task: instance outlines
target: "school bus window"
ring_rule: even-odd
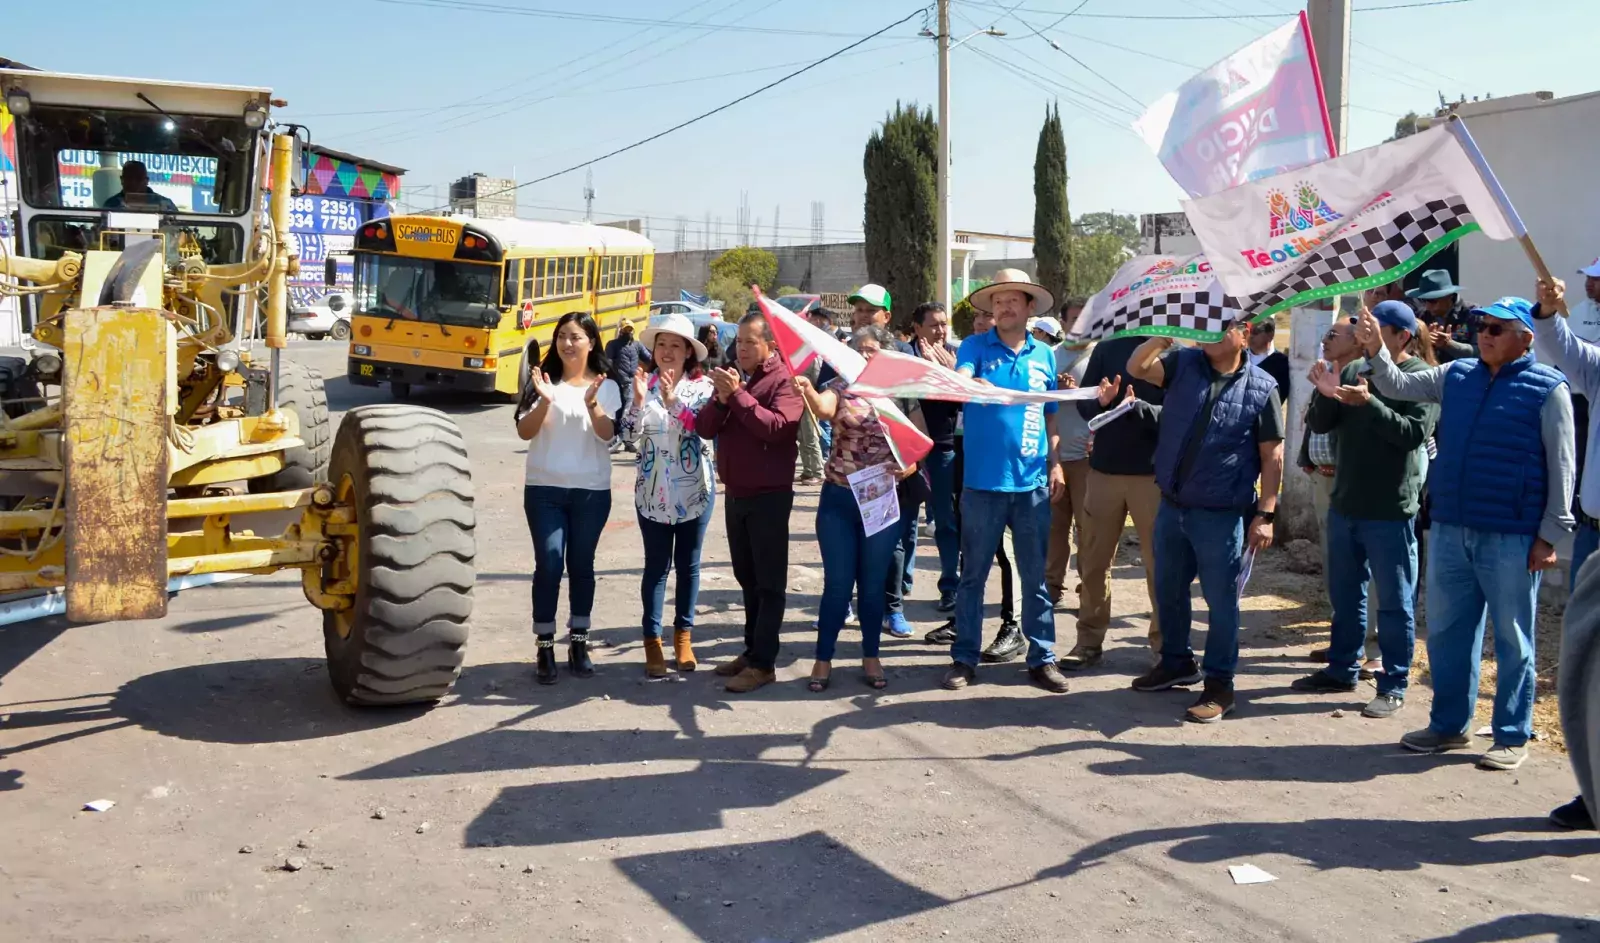
[[[519,271],[519,262],[515,260],[508,260],[505,264],[503,287],[503,295],[502,304],[508,306],[518,303]]]

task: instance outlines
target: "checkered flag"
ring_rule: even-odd
[[[1233,322],[1245,316],[1239,301],[1226,293],[1210,272],[1203,255],[1182,259],[1146,255],[1126,261],[1103,291],[1092,297],[1069,334],[1074,340],[1097,340],[1130,335],[1163,336],[1203,341],[1213,340]]]
[[[1243,308],[1252,319],[1303,303],[1340,294],[1363,291],[1395,280],[1417,267],[1454,239],[1479,228],[1462,195],[1452,195],[1394,215],[1384,222],[1341,235],[1316,248],[1274,288],[1251,297]],[[1359,217],[1351,221],[1360,225]]]

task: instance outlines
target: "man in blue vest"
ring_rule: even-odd
[[[1058,459],[1059,445],[1055,403],[1007,405],[969,403],[964,406],[964,488],[961,498],[961,573],[957,591],[952,662],[941,683],[948,690],[960,690],[972,682],[981,656],[983,591],[1005,528],[1012,530],[1016,572],[1020,575],[1022,633],[1028,640],[1027,663],[1032,681],[1053,693],[1065,693],[1068,685],[1056,663],[1054,613],[1044,584],[1052,502],[1065,492],[1065,476]],[[956,370],[994,387],[1044,392],[1057,388],[1056,354],[1049,346],[1029,336],[1026,320],[1053,309],[1052,295],[1019,270],[1004,269],[997,272],[993,282],[970,295],[973,307],[995,314],[994,329],[963,340],[956,355]]]
[[[1191,586],[1197,575],[1209,610],[1202,695],[1185,712],[1186,721],[1214,724],[1234,709],[1233,679],[1239,657],[1239,581],[1246,545],[1254,552],[1269,547],[1283,466],[1283,413],[1277,381],[1247,357],[1248,322],[1241,319],[1228,327],[1217,341],[1170,351],[1171,338],[1154,337],[1142,344],[1129,359],[1129,374],[1166,390],[1155,455],[1156,480],[1162,495],[1154,532],[1156,603],[1162,631],[1161,661],[1133,683],[1134,690],[1153,692],[1202,681],[1190,642],[1192,623]],[[1102,383],[1102,400],[1114,394],[1119,378]]]
[[[1384,348],[1377,321],[1369,310],[1362,313],[1357,336],[1368,353],[1373,388],[1391,399],[1441,403],[1437,457],[1430,470],[1431,521],[1427,575],[1428,650],[1434,691],[1429,727],[1405,734],[1401,746],[1424,754],[1466,748],[1476,700],[1486,615],[1492,620],[1498,673],[1492,717],[1494,746],[1478,760],[1481,769],[1515,770],[1526,760],[1535,692],[1534,640],[1537,597],[1542,571],[1556,564],[1555,546],[1573,527],[1571,508],[1576,465],[1572,405],[1567,382],[1557,370],[1535,362],[1530,353],[1536,331],[1530,303],[1510,296],[1480,309],[1479,358],[1464,358],[1426,371],[1402,372]]]

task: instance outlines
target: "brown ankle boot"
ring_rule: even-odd
[[[678,672],[691,672],[695,670],[697,665],[691,644],[691,630],[685,629],[676,629],[674,633],[674,649]]]
[[[714,674],[724,677],[734,677],[740,674],[749,666],[744,656],[740,655],[731,661],[720,664],[714,670]]]
[[[668,676],[669,672],[665,659],[661,638],[648,638],[644,638],[644,647],[647,676],[651,678],[664,678]]]

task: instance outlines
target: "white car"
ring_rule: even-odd
[[[321,340],[330,336],[337,341],[347,341],[351,333],[349,319],[353,306],[349,292],[336,290],[327,292],[308,305],[291,305],[288,315],[288,329],[290,333],[301,334],[312,340]]]

